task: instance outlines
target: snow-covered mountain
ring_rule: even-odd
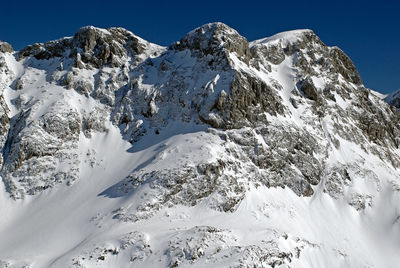
[[[391,105],[396,107],[396,108],[400,109],[400,90],[398,90],[390,94],[384,96],[384,100]]]
[[[365,88],[355,66],[341,49],[327,46],[310,30],[296,30],[249,42],[235,30],[222,23],[210,23],[193,30],[179,41],[166,47],[150,43],[121,28],[102,29],[93,27],[82,27],[74,36],[27,47],[16,53],[8,43],[0,42],[0,146],[1,150],[0,219],[0,267],[335,267],[397,267],[400,260],[400,113],[373,91]]]

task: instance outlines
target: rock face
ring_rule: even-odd
[[[170,49],[174,49],[181,50],[188,49],[195,55],[200,58],[206,58],[210,55],[210,60],[207,64],[210,66],[225,64],[228,62],[221,62],[221,60],[229,61],[229,53],[232,52],[236,53],[239,58],[244,62],[248,62],[251,56],[247,39],[240,35],[237,31],[222,23],[209,23],[192,31],[179,41],[171,46]]]
[[[72,38],[65,38],[40,44],[38,43],[24,48],[19,54],[19,59],[32,56],[39,60],[48,60],[53,58],[68,57],[75,60],[75,67],[80,68],[100,68],[104,66],[119,67],[129,58],[133,58],[131,64],[140,61],[140,56],[150,44],[142,39],[136,36],[130,32],[122,28],[116,28],[102,29],[91,26],[81,28]]]
[[[83,62],[83,63],[92,65],[94,67],[98,68],[105,65],[109,65],[111,67],[117,67],[121,65],[121,59],[125,57],[140,55],[145,49],[146,44],[141,40],[126,30],[121,28],[111,28],[106,31],[102,31],[92,27],[86,27],[80,29],[74,36],[72,40],[71,45],[73,48],[71,56],[75,57],[79,53]]]
[[[3,165],[2,172],[4,181],[13,198],[23,198],[25,194],[33,195],[62,182],[70,184],[79,177],[78,142],[81,129],[81,120],[76,110],[65,107],[62,103],[57,103],[46,113],[41,116],[37,119],[32,119],[35,115],[34,111],[41,103],[36,104],[38,105],[33,105],[28,111],[21,113],[12,126],[12,137],[9,137],[7,145],[8,146]],[[61,168],[59,163],[65,167]]]
[[[146,42],[121,28],[112,28],[105,30],[93,27],[83,27],[72,37],[29,46],[18,53],[19,58],[56,61],[59,66],[47,74],[51,82],[73,89],[80,94],[98,101],[106,106],[83,116],[79,106],[62,114],[48,112],[30,122],[32,111],[40,109],[41,102],[21,104],[22,113],[14,119],[3,171],[7,187],[14,197],[23,196],[14,192],[34,194],[61,181],[73,182],[79,174],[58,172],[57,164],[49,160],[48,166],[35,169],[27,180],[24,173],[36,166],[38,159],[55,157],[61,161],[74,158],[70,151],[77,148],[80,132],[89,137],[92,131],[106,131],[104,118],[109,117],[128,141],[135,142],[148,133],[158,133],[169,124],[171,119],[186,122],[194,122],[227,131],[235,147],[236,157],[228,161],[222,159],[210,164],[219,170],[234,169],[237,161],[251,159],[247,172],[257,168],[260,174],[254,175],[254,180],[268,186],[287,186],[300,195],[313,195],[312,185],[318,185],[324,176],[331,176],[325,158],[333,148],[339,149],[341,139],[357,143],[366,151],[374,154],[398,167],[399,156],[393,152],[399,144],[398,114],[368,92],[362,85],[361,79],[351,60],[337,47],[326,47],[310,29],[283,33],[250,43],[236,31],[221,23],[211,23],[195,29],[166,50]],[[201,179],[203,187],[209,188],[208,183],[217,179],[198,172],[200,164],[195,169],[182,167],[186,172],[162,171],[176,175],[182,184],[189,178]],[[155,179],[152,172],[137,179],[133,173],[128,181],[135,184],[149,177],[176,195],[180,194],[179,182],[164,184],[162,179]],[[189,196],[171,199],[171,194],[167,194],[168,200],[193,199],[192,204],[212,193],[197,195],[195,188]],[[303,123],[303,128],[293,123],[277,123],[276,118],[288,120],[301,111],[299,118]],[[228,184],[242,190],[248,186],[248,182],[236,180]],[[15,84],[16,89],[22,88],[27,78],[20,76]],[[282,72],[282,68],[292,68],[294,75]],[[8,131],[8,120],[4,116],[4,134]],[[89,76],[83,74],[80,69],[92,69]],[[45,168],[48,174],[37,180]],[[62,106],[65,102],[56,102],[52,107]],[[219,207],[226,211],[226,204],[222,203]],[[218,180],[231,180],[220,175]],[[21,177],[17,184],[13,181],[15,177]],[[264,141],[262,146],[256,140],[260,138]],[[344,101],[352,104],[343,106]],[[106,67],[115,68],[111,72]]]
[[[0,52],[5,53],[12,53],[14,51],[12,47],[9,43],[0,41]]]
[[[148,220],[169,207],[203,207],[217,213],[235,213],[253,188],[289,188],[296,198],[314,197],[319,193],[327,193],[331,199],[345,203],[358,211],[365,211],[372,207],[385,180],[398,186],[400,162],[400,117],[399,112],[366,89],[352,61],[338,47],[328,47],[310,30],[297,30],[250,42],[233,29],[222,23],[212,23],[201,26],[167,48],[152,44],[121,28],[99,29],[91,26],[82,28],[72,37],[29,46],[17,53],[6,43],[0,42],[0,119],[1,177],[8,193],[14,200],[56,191],[59,185],[69,186],[91,174],[88,169],[104,168],[105,175],[110,166],[103,163],[90,146],[118,129],[120,137],[131,144],[133,154],[152,150],[153,156],[136,167],[129,166],[117,183],[110,185],[99,195],[113,198],[139,196],[131,204],[118,206],[107,214],[114,222],[138,222]],[[205,262],[204,254],[220,261],[228,254],[239,263],[255,263],[261,267],[290,264],[304,248],[318,246],[300,239],[293,241],[297,248],[284,248],[270,241],[242,246],[229,231],[208,226],[196,227],[172,237],[165,253],[170,267]],[[142,234],[131,233],[146,250],[136,252],[141,260],[151,256],[150,244]],[[119,252],[104,246],[104,253],[99,248],[88,250],[101,262]],[[73,260],[76,267],[88,260],[85,252]],[[399,108],[398,98],[393,97],[387,102]],[[175,147],[171,137],[185,136]],[[192,246],[191,241],[202,245],[202,249]],[[133,248],[134,242],[129,242],[126,248]],[[272,239],[281,239],[279,234]]]
[[[4,88],[11,84],[14,78],[15,78],[14,73],[10,69],[7,64],[5,55],[13,52],[12,46],[7,43],[0,41],[0,90],[1,94],[0,99],[0,119],[1,123],[0,130],[0,140],[1,152],[0,163],[3,164],[6,147],[6,142],[8,138],[9,134],[10,124],[9,112],[9,108],[4,97]]]
[[[212,25],[206,25],[193,31],[171,48],[179,51],[170,50],[157,61],[162,63],[151,65],[147,72],[158,73],[156,81],[161,82],[163,89],[148,95],[150,99],[140,102],[149,104],[143,108],[140,115],[131,108],[128,116],[123,114],[124,122],[134,119],[136,114],[140,119],[129,126],[130,131],[135,130],[129,139],[135,141],[146,131],[139,129],[147,122],[158,128],[167,125],[166,115],[182,120],[197,119],[216,128],[229,129],[240,138],[232,138],[236,147],[237,160],[253,159],[246,172],[259,168],[261,175],[255,175],[254,180],[269,186],[288,186],[299,195],[313,195],[312,185],[320,184],[323,177],[328,176],[337,169],[345,169],[340,165],[331,170],[327,168],[328,163],[319,155],[329,155],[330,151],[340,147],[340,140],[352,141],[364,147],[363,149],[378,155],[395,166],[399,163],[397,154],[392,151],[397,149],[398,115],[378,99],[370,96],[367,89],[363,88],[359,75],[351,61],[340,49],[326,47],[310,30],[290,32],[283,35],[253,42],[249,48],[241,49],[248,44],[235,31],[217,23]],[[184,78],[177,78],[173,76],[186,68],[180,65],[178,69],[171,59],[184,52],[195,57],[195,66],[207,74],[207,68],[214,72],[216,67],[209,63],[217,58],[224,60],[224,64],[219,64],[220,72],[228,68],[229,76],[221,81],[220,74],[214,79],[189,76],[195,81],[204,80],[213,82],[200,85],[187,85]],[[304,120],[305,126],[299,128],[295,123],[288,127],[276,122],[274,117],[281,116],[288,118],[302,109],[302,114],[299,119]],[[289,79],[278,81],[272,77],[280,71],[278,65],[288,66],[296,70],[297,76],[288,84]],[[198,99],[197,91],[182,91],[186,88],[193,89],[198,88],[205,89],[202,97],[208,101],[199,105],[194,101]],[[182,113],[163,109],[165,103],[182,103]],[[137,108],[141,105],[134,100],[146,98],[129,91],[132,106]],[[246,188],[248,184],[238,181],[229,184],[233,187]],[[146,90],[138,81],[133,88],[139,92]],[[351,121],[358,125],[342,129],[345,121]],[[267,80],[253,74],[258,71],[272,78]],[[335,99],[353,103],[346,107],[339,105]],[[222,166],[217,163],[213,163],[221,168],[231,165],[228,169],[235,169],[232,161]],[[165,77],[174,77],[174,81],[162,82]],[[254,55],[248,63],[247,59],[248,50]],[[201,185],[205,188],[209,183],[207,177]],[[261,146],[256,140],[261,137],[265,145]],[[284,91],[289,91],[291,96],[288,100]],[[163,67],[159,73],[155,66]],[[162,184],[161,178],[153,180]],[[179,195],[179,190],[173,190],[174,194]],[[166,59],[170,59],[170,63],[164,65]],[[363,146],[372,142],[368,149]],[[184,102],[191,99],[190,105]],[[175,174],[179,177],[187,175]],[[382,145],[387,149],[380,149]],[[239,45],[226,45],[232,43]]]

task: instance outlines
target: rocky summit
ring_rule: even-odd
[[[0,41],[0,176],[0,267],[306,267],[398,267],[400,244],[400,135],[399,92],[385,96],[365,87],[353,61],[339,48],[325,45],[312,30],[293,30],[251,42],[224,23],[210,23],[193,30],[180,40],[166,47],[150,43],[122,28],[102,29],[90,26],[80,28],[74,36],[28,46],[15,52],[10,44]]]

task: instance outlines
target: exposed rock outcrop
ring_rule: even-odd
[[[131,64],[136,64],[141,61],[140,56],[150,44],[142,39],[136,36],[130,32],[122,28],[116,28],[102,29],[91,26],[80,28],[72,38],[64,38],[57,40],[44,43],[39,43],[26,47],[19,52],[19,59],[30,56],[40,60],[47,60],[58,57],[71,58],[75,59],[75,67],[82,69],[88,65],[87,68],[100,68],[104,66],[115,67],[121,67],[127,60],[131,59]]]
[[[184,38],[170,46],[170,49],[175,49],[179,50],[188,49],[195,55],[200,58],[207,58],[209,66],[226,65],[229,60],[228,54],[233,52],[237,55],[239,59],[247,63],[251,57],[248,40],[237,33],[237,31],[222,23],[211,23],[202,26],[188,33]]]
[[[233,210],[244,196],[236,190],[249,188],[249,182],[271,186],[289,187],[298,195],[310,196],[324,177],[332,178],[333,183],[327,183],[330,192],[337,190],[343,192],[344,180],[337,179],[342,166],[327,168],[327,159],[332,150],[340,150],[341,140],[355,143],[366,152],[373,154],[397,167],[400,159],[394,151],[399,147],[399,114],[363,88],[361,79],[351,60],[338,48],[326,46],[310,29],[287,32],[249,43],[233,29],[222,23],[210,23],[195,29],[166,50],[143,40],[122,28],[101,29],[93,27],[83,27],[72,37],[26,47],[18,56],[59,62],[57,69],[48,70],[50,81],[79,93],[83,98],[92,99],[99,104],[89,112],[76,111],[58,116],[54,113],[40,115],[38,123],[30,122],[29,115],[33,103],[20,101],[20,108],[25,110],[11,127],[15,137],[9,140],[10,149],[3,167],[3,173],[9,188],[32,194],[40,187],[52,187],[55,183],[31,177],[29,184],[25,178],[16,183],[11,179],[30,166],[30,159],[42,159],[46,157],[70,157],[71,153],[58,153],[76,147],[81,132],[89,139],[94,132],[106,132],[107,117],[119,128],[124,138],[134,144],[150,133],[158,134],[168,127],[171,121],[190,122],[218,129],[217,133],[233,148],[225,151],[229,158],[162,171],[135,171],[123,184],[129,192],[151,180],[161,199],[153,207],[161,208],[166,201],[175,204],[188,200],[193,205],[221,190],[218,185],[231,185],[215,207],[225,211]],[[26,90],[27,82],[23,75],[14,83],[17,89]],[[52,141],[38,144],[41,139],[30,139],[32,133]],[[201,166],[214,166],[214,172],[200,173]],[[189,187],[195,181],[206,191]],[[224,176],[228,170],[235,170],[236,176]],[[10,128],[5,117],[4,134]],[[252,174],[252,179],[242,180],[245,174]],[[45,170],[56,170],[54,162]],[[72,178],[60,181],[74,181],[76,176]]]
[[[12,47],[9,43],[0,41],[0,52],[5,53],[10,53],[14,52],[13,48]]]

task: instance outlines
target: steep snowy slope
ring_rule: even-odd
[[[0,119],[1,176],[0,193],[0,267],[396,267],[400,260],[400,199],[400,114],[374,93],[365,88],[353,63],[339,48],[326,46],[311,30],[297,30],[250,42],[223,23],[211,23],[199,27],[168,48],[152,44],[121,28],[102,29],[91,27],[81,28],[74,36],[27,47],[17,53],[6,43],[0,43]]]
[[[399,109],[400,107],[400,91],[398,90],[394,92],[385,96],[384,95],[384,100],[391,105],[392,105]]]

